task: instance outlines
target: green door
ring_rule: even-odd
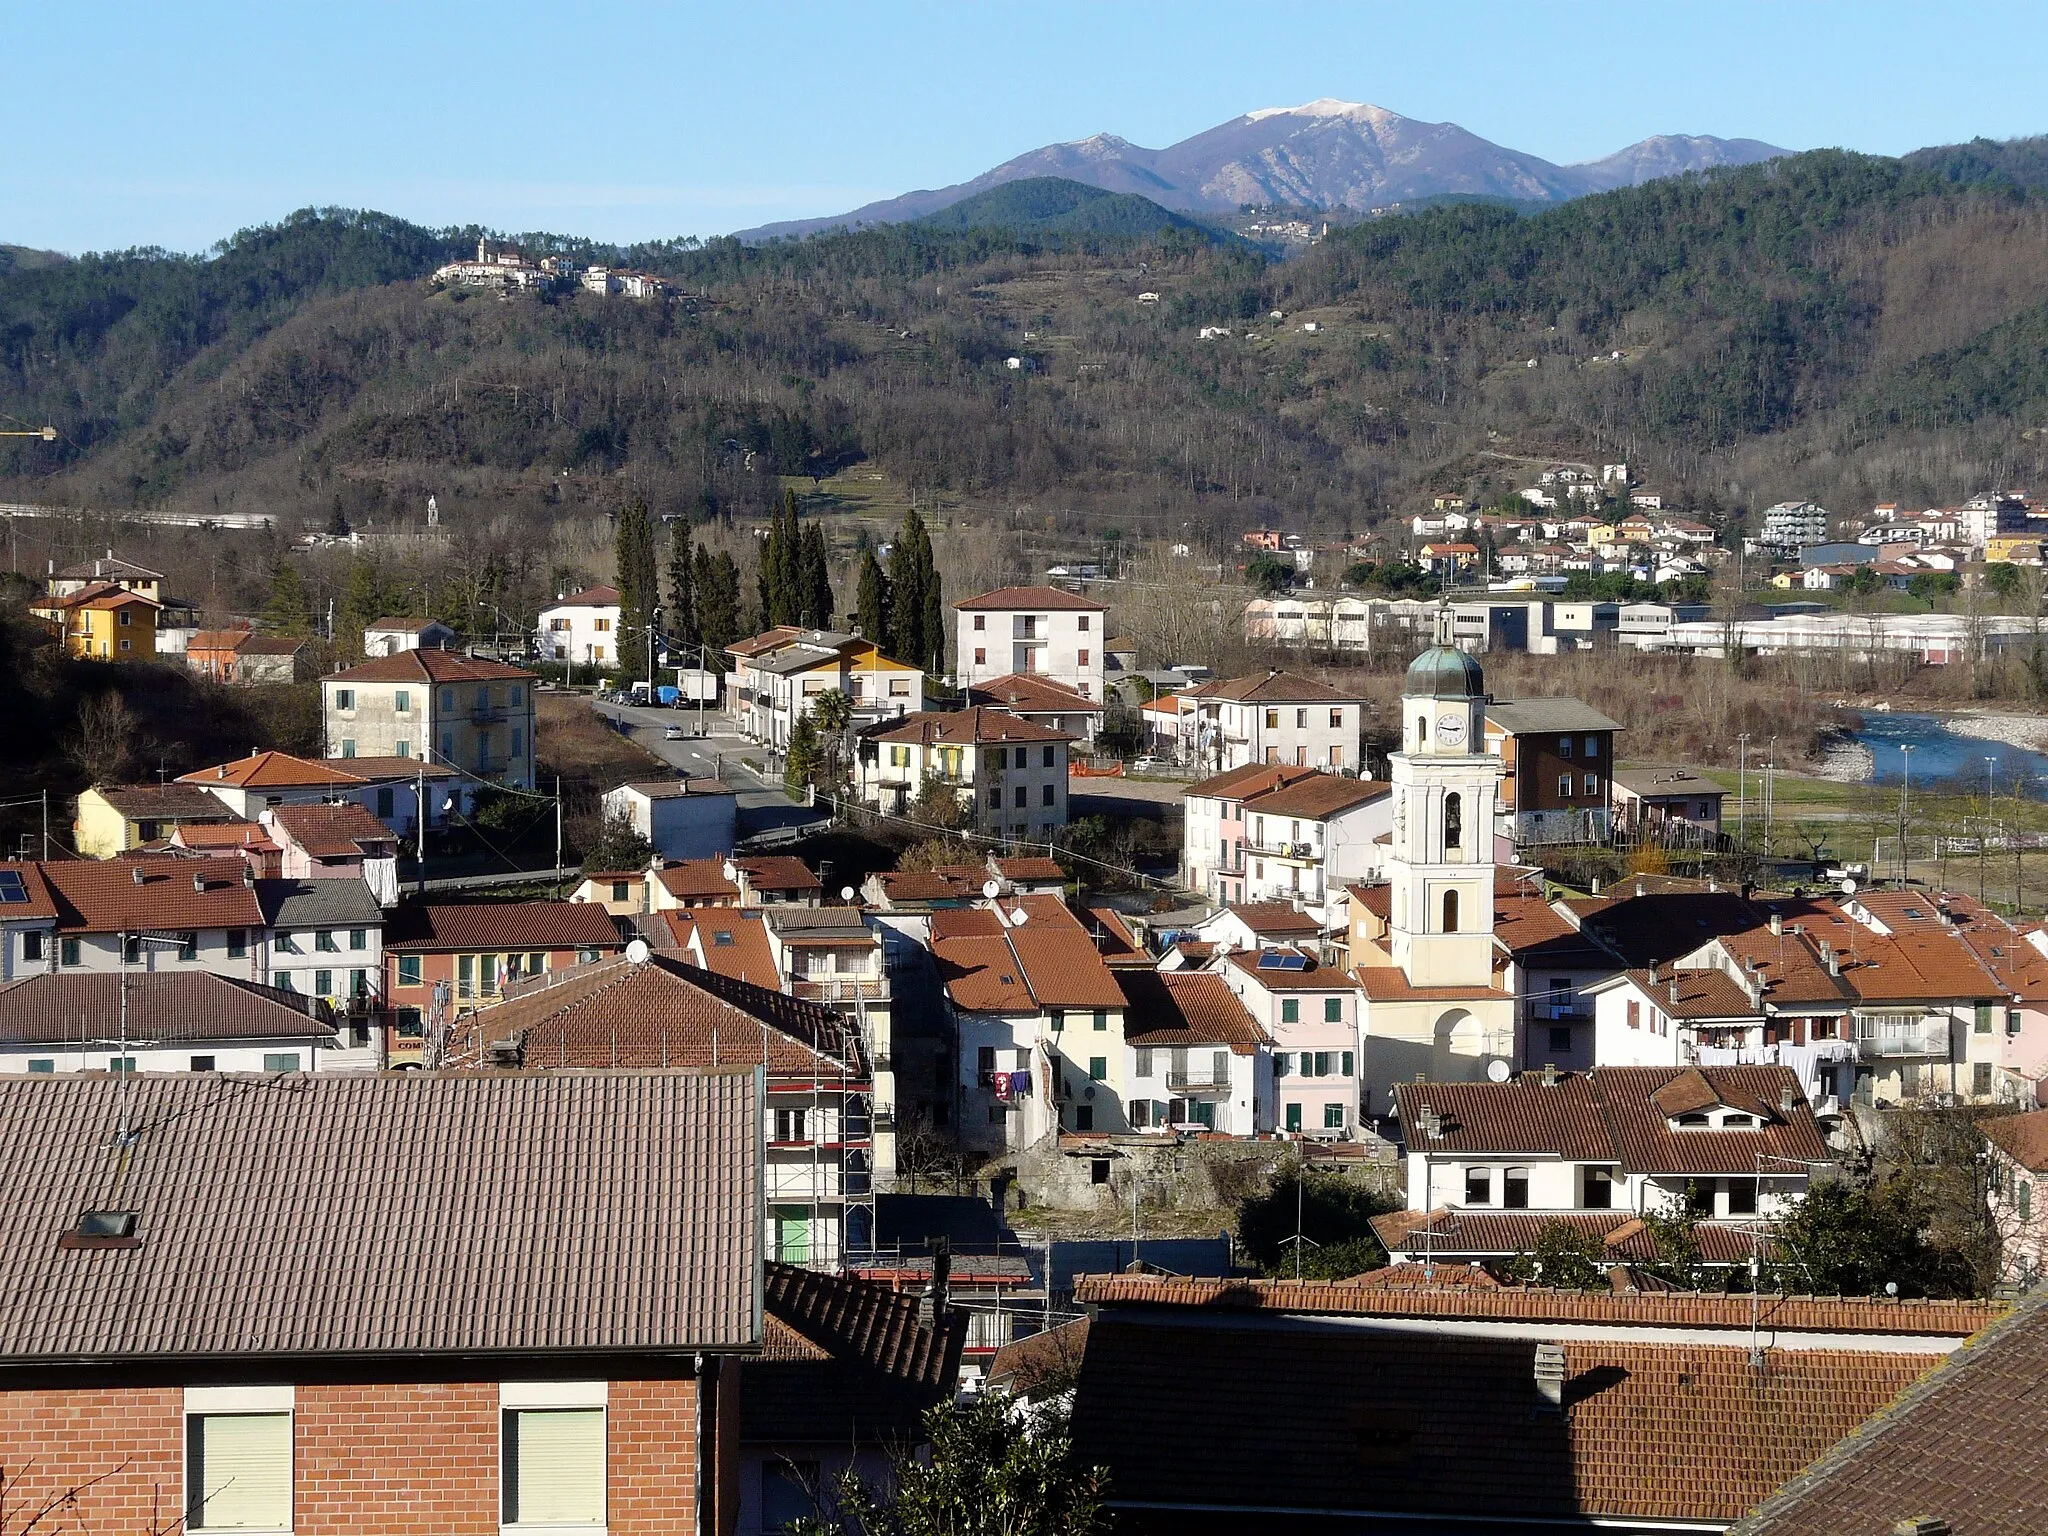
[[[780,1262],[798,1265],[808,1264],[811,1259],[811,1236],[808,1208],[803,1206],[776,1206],[771,1209],[774,1228],[775,1258]]]

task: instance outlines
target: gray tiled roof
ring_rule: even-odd
[[[280,928],[382,926],[383,910],[363,879],[338,877],[321,879],[258,879],[255,889],[268,925]]]
[[[1514,735],[1538,734],[1548,732],[1621,731],[1622,725],[1578,699],[1561,697],[1523,700],[1497,700],[1488,704],[1485,710],[1486,721]]]
[[[760,1089],[755,1071],[699,1073],[299,1075],[287,1078],[51,1076],[0,1081],[0,1144],[10,1148],[10,1176],[0,1188],[0,1364],[161,1359],[753,1350],[760,1340],[759,1201]],[[87,1209],[136,1211],[138,1246],[110,1252],[58,1246]]]

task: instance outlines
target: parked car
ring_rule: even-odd
[[[1155,755],[1146,754],[1139,757],[1132,761],[1131,766],[1132,770],[1138,772],[1153,772],[1164,771],[1171,766],[1165,759]]]
[[[684,740],[686,734],[682,726],[678,724],[671,723],[664,728],[663,734],[664,740],[677,741]]]

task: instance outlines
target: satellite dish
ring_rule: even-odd
[[[840,892],[841,900],[850,902],[856,894],[854,887],[848,885],[841,888]]]
[[[635,964],[645,963],[651,957],[651,948],[645,939],[633,938],[625,948],[626,959]]]
[[[1841,893],[1846,896],[1853,896],[1858,888],[1857,881],[1852,877],[1844,877],[1839,883],[1838,887]]]
[[[992,878],[983,883],[981,890],[982,895],[987,899],[993,901],[1001,894],[1001,883]]]
[[[1010,922],[1013,927],[1021,927],[1027,922],[1029,914],[1021,906],[1012,910],[1010,916]]]
[[[1506,1060],[1497,1058],[1489,1062],[1486,1071],[1489,1081],[1498,1084],[1507,1082],[1511,1074],[1511,1068]]]

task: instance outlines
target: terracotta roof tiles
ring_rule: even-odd
[[[1107,611],[1107,605],[1062,589],[1046,586],[1019,586],[1000,588],[955,602],[952,606],[959,611],[1077,611],[1098,612]]]
[[[1132,969],[1116,973],[1126,1003],[1125,1041],[1128,1045],[1152,1047],[1226,1046],[1238,1054],[1252,1054],[1270,1039],[1218,973],[1189,971],[1166,972]]]
[[[386,929],[386,951],[430,952],[593,949],[609,953],[623,947],[613,920],[600,904],[537,900],[516,902],[442,903],[403,902],[392,913]]]

